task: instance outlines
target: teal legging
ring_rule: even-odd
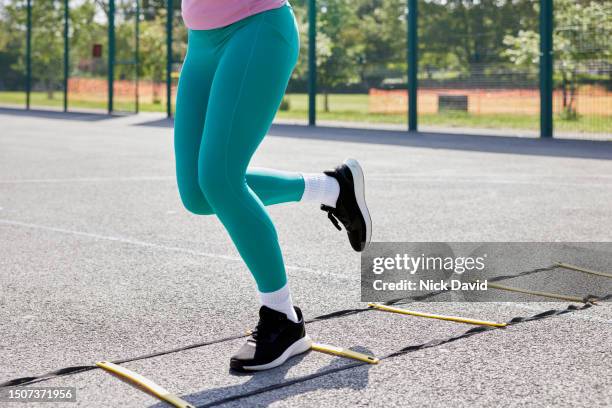
[[[282,288],[287,281],[283,260],[275,228],[264,206],[300,200],[304,191],[304,180],[300,173],[283,172],[265,169],[247,169],[252,156],[267,132],[280,104],[299,53],[299,39],[294,15],[290,5],[285,6],[254,15],[225,27],[208,30],[189,30],[187,54],[180,74],[176,105],[174,142],[178,186],[183,205],[194,214],[216,214],[230,235],[241,256],[254,276],[260,291],[269,292]]]

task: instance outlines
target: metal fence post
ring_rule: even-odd
[[[171,78],[172,70],[172,50],[173,34],[172,30],[173,14],[173,0],[167,0],[167,18],[166,22],[167,40],[167,49],[166,82],[167,105],[166,107],[167,117],[172,117],[172,91],[171,86],[172,76]]]
[[[32,7],[31,0],[27,0],[27,16],[26,47],[26,109],[30,110],[31,94],[32,70],[31,52],[32,32]]]
[[[553,17],[553,0],[540,0],[540,138],[553,138]]]
[[[140,48],[140,21],[140,0],[136,0],[136,8],[135,39],[135,100],[135,112],[139,114],[139,88],[140,60],[139,56]]]
[[[114,76],[115,54],[115,0],[109,0],[109,13],[108,20],[109,18],[108,39],[108,114],[112,114],[114,107]]]
[[[316,104],[317,82],[316,73],[317,75],[316,60],[316,24],[317,20],[316,5],[316,0],[309,0],[308,11],[308,19],[309,23],[308,34],[308,94],[309,101],[308,106],[308,123],[311,127],[316,125]]]
[[[407,27],[407,41],[408,87],[408,131],[417,131],[418,126],[417,103],[418,77],[417,79],[418,69],[418,11],[417,6],[418,0],[408,0]]]
[[[63,82],[64,86],[63,103],[63,111],[67,113],[68,107],[68,89],[69,67],[69,0],[64,0],[64,56],[63,60],[64,68],[64,78]]]

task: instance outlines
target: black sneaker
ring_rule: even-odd
[[[343,224],[347,232],[350,243],[353,249],[358,252],[363,251],[370,242],[372,230],[372,224],[368,209],[365,200],[365,185],[363,171],[361,167],[357,161],[353,159],[347,159],[344,163],[332,171],[324,171],[326,175],[333,177],[337,180],[340,186],[340,191],[335,208],[322,204],[321,209],[327,212],[330,220],[337,229],[342,230],[338,221]]]
[[[279,366],[292,356],[305,352],[310,349],[312,343],[310,338],[306,335],[304,322],[301,310],[295,307],[299,322],[295,323],[288,319],[285,314],[263,306],[259,310],[260,319],[256,328],[239,351],[230,360],[230,368],[237,371],[257,371],[264,370]]]

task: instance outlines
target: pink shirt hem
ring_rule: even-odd
[[[283,6],[288,0],[182,0],[182,14],[184,22],[188,28],[196,30],[207,30],[226,26],[250,16],[256,14]]]

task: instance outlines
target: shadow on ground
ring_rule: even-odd
[[[390,130],[347,128],[320,126],[312,127],[301,125],[273,124],[269,131],[269,135],[273,136],[308,139],[392,145],[436,149],[440,149],[524,155],[612,160],[612,142],[571,139],[547,139],[501,136],[491,136],[426,132],[409,132]],[[136,124],[136,126],[173,127],[172,119],[165,118]]]
[[[300,363],[308,353],[292,358],[280,367],[251,375],[247,374],[235,374],[230,371],[229,375],[244,376],[250,377],[246,382],[229,386],[210,389],[200,392],[181,396],[181,398],[197,406],[212,406],[217,405],[216,401],[231,397],[242,394],[249,393],[254,390],[282,383],[290,369]],[[336,378],[332,381],[304,381],[276,390],[270,390],[275,392],[263,392],[250,398],[256,398],[256,406],[267,406],[275,402],[289,398],[293,396],[303,394],[320,389],[344,389],[359,390],[368,387],[370,365],[366,364],[351,370],[350,375],[342,379]],[[321,368],[311,375],[346,365],[347,359],[338,357],[333,359],[328,365]],[[367,354],[373,353],[365,347],[353,347],[352,350]],[[161,402],[150,406],[150,408],[164,408],[168,405]]]
[[[0,115],[9,115],[27,117],[75,121],[94,122],[112,119],[126,116],[130,113],[123,114],[119,113],[115,113],[111,115],[101,112],[66,112],[55,110],[32,109],[28,110],[17,108],[0,107]]]
[[[282,137],[389,145],[436,149],[539,156],[612,160],[612,142],[574,139],[548,139],[505,136],[495,136],[425,132],[410,132],[391,130],[367,129],[321,126],[311,127],[302,125],[282,124],[273,124],[269,131],[269,135]],[[101,121],[125,116],[125,114],[115,114],[68,112],[37,110],[27,110],[15,108],[0,108],[0,114],[29,117],[38,117],[52,119],[82,121]],[[172,118],[158,118],[134,124],[133,126],[143,126],[173,128]]]

